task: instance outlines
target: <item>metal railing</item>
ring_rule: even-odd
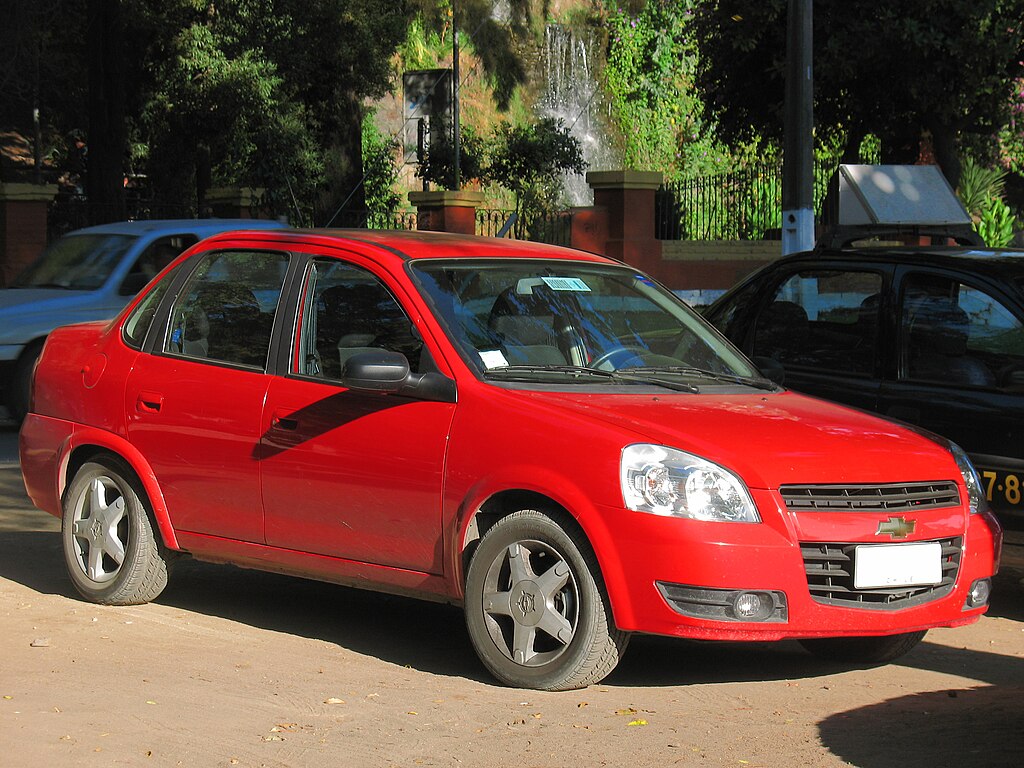
[[[657,239],[722,240],[746,240],[777,239],[781,228],[782,196],[782,165],[767,164],[726,174],[691,178],[664,184],[655,195],[655,228]],[[829,182],[838,166],[837,158],[815,161],[814,200],[816,215],[820,217]]]

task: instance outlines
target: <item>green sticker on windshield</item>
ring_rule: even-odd
[[[591,292],[590,288],[583,280],[573,277],[548,277],[546,276],[541,278],[548,287],[555,291],[586,292]]]

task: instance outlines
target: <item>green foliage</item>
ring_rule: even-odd
[[[452,142],[445,140],[434,143],[430,148],[426,157],[418,166],[416,175],[426,181],[443,189],[455,189],[454,166],[454,148]],[[483,181],[486,172],[487,150],[484,141],[470,125],[462,125],[460,133],[460,175],[462,184]]]
[[[516,230],[517,237],[525,237],[532,222],[545,212],[554,208],[561,190],[561,176],[565,173],[582,173],[586,167],[580,143],[559,120],[545,118],[532,125],[516,126],[506,123],[501,124],[492,139],[489,163],[485,173],[485,178],[511,190],[515,196],[517,217]]]
[[[981,208],[976,228],[979,234],[987,245],[996,248],[1008,247],[1013,240],[1017,223],[1010,208],[1002,199],[992,198]]]
[[[986,167],[979,164],[969,157],[963,161],[960,182],[957,193],[968,212],[977,221],[983,209],[994,199],[1001,199],[1005,188],[1006,173],[1005,169]]]
[[[402,196],[394,189],[398,179],[398,168],[395,161],[395,154],[400,145],[395,139],[381,135],[373,119],[373,112],[364,117],[362,136],[362,153],[364,173],[364,185],[367,214],[370,219],[388,222],[401,204]]]
[[[881,140],[885,162],[914,162],[923,130],[931,132],[936,156],[951,180],[957,176],[955,147],[965,134],[993,135],[1007,119],[1011,85],[1024,71],[1024,15],[1021,0],[923,0],[913,3],[870,3],[845,0],[823,0],[814,3],[814,87],[816,137],[844,133],[856,148],[865,134],[874,132]],[[755,137],[776,139],[782,135],[787,2],[783,0],[715,0],[700,4],[693,21],[700,47],[697,82],[724,140],[730,143]]]

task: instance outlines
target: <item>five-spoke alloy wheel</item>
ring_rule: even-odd
[[[154,534],[151,518],[142,500],[144,496],[131,470],[118,458],[104,456],[83,464],[66,490],[63,501],[62,533],[63,547],[69,574],[77,590],[90,601],[104,604],[127,605],[147,602],[159,595],[167,583],[168,557]]]
[[[486,666],[500,680],[514,686],[553,690],[580,688],[599,681],[613,670],[628,643],[628,635],[615,628],[594,557],[587,543],[558,524],[550,515],[534,510],[522,510],[500,520],[483,536],[470,562],[466,586],[465,608],[468,628],[475,649]]]

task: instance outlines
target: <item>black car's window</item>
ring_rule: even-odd
[[[266,367],[271,335],[288,261],[286,254],[272,252],[223,251],[208,254],[190,277],[172,311],[170,328],[163,350],[168,353],[261,368]]]
[[[1019,318],[998,300],[987,292],[942,275],[920,273],[909,275],[904,282],[901,313],[902,369],[905,378],[957,386],[974,386],[988,388],[1024,389],[1024,328]]]
[[[806,270],[793,275],[783,282],[768,305],[762,309],[756,321],[753,355],[775,359],[786,367],[811,368],[824,373],[873,374],[876,353],[882,276],[877,272],[837,270]]]
[[[307,275],[301,326],[291,372],[338,380],[346,361],[357,353],[383,349],[398,352],[407,356],[412,372],[419,373],[431,366],[422,341],[410,320],[389,290],[371,273],[361,268],[332,259],[314,259]]]
[[[196,243],[198,239],[192,234],[180,234],[160,238],[149,245],[132,266],[119,288],[119,294],[129,296],[134,295],[187,248]]]
[[[161,280],[130,313],[123,326],[123,338],[128,345],[136,349],[141,349],[157,310],[161,302],[174,280],[174,275],[180,273],[181,264]]]
[[[741,319],[745,310],[755,298],[760,286],[759,282],[752,282],[739,289],[728,299],[708,310],[705,315],[709,321],[725,335],[736,344],[740,346],[744,343]]]

